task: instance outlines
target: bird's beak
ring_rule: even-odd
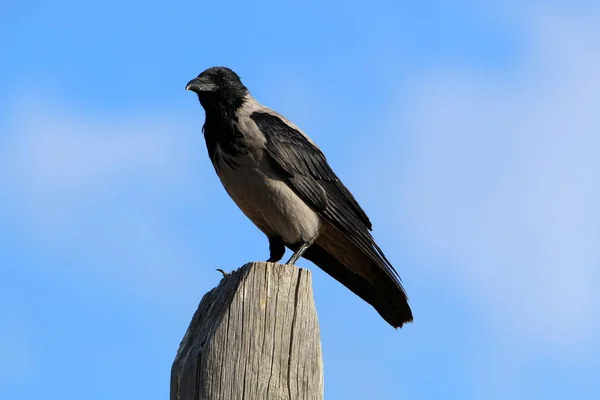
[[[212,92],[217,90],[217,86],[214,83],[206,81],[205,79],[198,77],[188,82],[184,90],[189,90],[196,93],[207,92]]]

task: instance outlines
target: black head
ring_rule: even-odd
[[[232,70],[226,67],[212,67],[204,71],[186,85],[186,89],[194,92],[198,95],[200,102],[207,112],[224,108],[234,110],[238,108],[242,105],[244,97],[248,94],[248,90],[242,83],[238,75]]]

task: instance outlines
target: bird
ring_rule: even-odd
[[[238,74],[228,67],[216,66],[205,70],[187,83],[185,89],[196,93],[205,114],[205,122],[202,128],[210,160],[225,190],[241,210],[269,240],[269,262],[279,262],[283,257],[287,247],[294,252],[287,264],[293,265],[302,257],[309,260],[369,304],[395,329],[414,320],[407,296],[398,274],[371,235],[372,223],[355,198],[333,171],[321,149],[297,126],[282,115],[258,102],[242,82]]]

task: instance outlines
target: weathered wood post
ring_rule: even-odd
[[[171,370],[170,400],[304,399],[323,399],[323,367],[317,316],[313,298],[310,271],[293,266],[273,263],[257,262],[247,264],[223,278],[217,287],[204,295],[181,342]]]

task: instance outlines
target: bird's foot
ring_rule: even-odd
[[[218,271],[222,273],[224,278],[226,278],[230,276],[231,274],[232,273],[228,273],[223,270],[224,269],[217,268],[216,271]]]

